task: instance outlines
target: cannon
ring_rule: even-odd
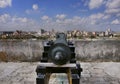
[[[63,33],[57,33],[56,36],[56,40],[53,41],[53,40],[45,42],[44,43],[44,51],[41,58],[40,63],[37,67],[36,70],[37,76],[36,80],[36,84],[48,84],[49,78],[52,73],[66,73],[68,74],[69,84],[80,84],[80,80],[82,69],[79,63],[77,63],[75,55],[75,47],[73,43],[69,41],[67,41],[67,36]]]

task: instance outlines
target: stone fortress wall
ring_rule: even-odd
[[[89,62],[94,61],[120,61],[120,41],[106,41],[108,40],[104,41],[103,40],[99,41],[75,41],[76,52],[76,56],[78,60],[83,61],[91,61]],[[28,41],[22,40],[24,41],[0,41],[0,61],[38,61],[40,60],[40,56],[42,56],[43,48],[43,41],[39,40],[26,40]]]

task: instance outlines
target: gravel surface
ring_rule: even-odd
[[[118,62],[119,63],[113,62],[103,62],[101,63],[81,63],[81,68],[82,66],[83,70],[80,82],[82,83],[80,84],[120,84],[120,63]],[[24,62],[18,63],[11,62],[5,63],[1,62],[0,65],[0,84],[36,84],[36,74],[35,70],[37,66],[38,65],[40,64],[37,62],[32,63],[28,62]],[[49,84],[65,84],[63,83],[67,84],[68,81],[67,78],[66,74],[54,74],[52,75],[51,76],[51,80],[50,78]]]

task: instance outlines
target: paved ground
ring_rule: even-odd
[[[108,63],[83,63],[81,64],[84,70],[83,71],[81,80],[81,84],[120,84],[120,63],[106,62]]]
[[[81,63],[81,66],[83,69],[81,80],[81,84],[120,84],[120,63],[110,62],[105,62],[103,63]],[[0,63],[0,84],[36,84],[36,75],[35,71],[36,67],[39,63],[25,63],[27,62],[17,63],[10,62],[8,63]],[[50,83],[48,84],[67,84],[68,80],[64,80],[68,78],[67,77],[65,74],[54,74],[51,76]]]

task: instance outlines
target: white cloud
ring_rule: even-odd
[[[34,9],[32,10],[38,10],[38,8],[39,8],[37,4],[33,4],[32,8]]]
[[[112,15],[119,16],[120,10],[120,0],[108,0],[106,3],[106,8],[105,13],[111,14]]]
[[[24,12],[27,14],[34,14],[43,13],[39,10],[32,10],[28,9]]]
[[[105,15],[101,13],[96,13],[98,14],[94,14],[89,17],[92,19],[100,19]]]
[[[103,13],[104,16],[101,18],[106,19],[107,19],[114,16],[115,17],[119,17],[120,9],[120,0],[90,0],[88,4],[88,0],[86,1],[88,6],[89,6],[89,9],[93,9],[101,7],[102,4],[104,8],[105,6],[105,9]],[[100,16],[97,17],[97,16],[94,17],[99,18]]]
[[[117,19],[116,19],[112,21],[111,24],[116,24],[114,25],[120,24],[120,21]]]
[[[20,22],[25,23],[29,20],[25,17],[21,18],[22,17],[13,17],[12,20],[12,22]]]
[[[31,31],[29,30],[34,30],[34,28],[39,28],[39,27],[36,21],[35,21],[31,19],[29,19],[25,17],[9,16],[11,15],[8,14],[2,14],[4,15],[0,15],[0,30],[26,30]]]
[[[115,8],[111,9],[107,9],[105,12],[105,13],[114,14],[119,13],[120,11],[120,9],[119,8],[113,9]]]
[[[106,2],[106,7],[111,9],[115,8],[119,8],[120,6],[120,0],[108,0],[107,4]]]
[[[93,9],[98,8],[103,4],[103,0],[90,0],[89,4],[88,4],[90,9]]]
[[[90,24],[91,23],[93,25],[97,24],[97,21],[95,20],[91,20]]]
[[[41,19],[40,19],[36,21],[35,20],[24,17],[12,16],[11,16],[8,14],[0,15],[0,30],[6,30],[4,29],[9,30],[26,30],[30,31],[31,30],[35,31],[41,28],[43,28],[47,30],[55,29],[61,31],[74,29],[74,28],[76,29],[92,31],[103,30],[100,28],[105,28],[109,25],[111,25],[112,28],[112,25],[116,26],[116,28],[120,28],[119,27],[118,23],[119,25],[120,23],[119,19],[116,19],[112,21],[108,19],[104,19],[104,18],[108,18],[111,16],[100,13],[96,13],[98,14],[94,14],[87,17],[74,16],[70,18],[59,19],[54,17],[50,17],[46,15],[42,16]],[[60,15],[62,14],[58,14],[55,16]]]
[[[120,17],[120,13],[118,13],[117,16]]]
[[[105,14],[104,15],[103,19],[108,19],[112,16],[111,15]]]
[[[40,10],[37,4],[33,4],[32,7],[32,9],[27,9],[25,12],[25,13],[30,14],[36,14],[41,13],[42,9]],[[38,9],[39,9],[39,10],[38,11]]]
[[[56,17],[58,19],[65,19],[66,17],[66,15],[64,14],[57,14]]]
[[[44,16],[41,17],[42,20],[49,20],[49,16],[44,15]]]
[[[1,23],[5,23],[10,19],[10,15],[8,14],[4,14],[0,16],[0,21]]]
[[[12,6],[12,0],[0,0],[0,8],[4,8],[8,6]]]
[[[112,16],[102,13],[99,13],[91,15],[89,17],[92,21],[93,19],[95,23],[95,20],[105,20],[110,18]]]
[[[76,29],[85,30],[90,30],[88,29],[86,28],[90,27],[91,23],[90,25],[90,19],[88,18],[84,18],[77,16],[75,16],[71,18],[67,18],[60,20],[62,19],[55,18],[53,19],[49,22],[47,22],[49,23],[43,22],[44,26],[43,25],[44,28],[49,30],[53,28],[54,29],[56,29],[60,31],[68,30],[76,28]],[[93,29],[89,29],[91,30]]]
[[[95,13],[97,14],[93,14],[88,17],[86,17],[91,25],[108,25],[112,22],[110,22],[111,15],[103,13]]]

